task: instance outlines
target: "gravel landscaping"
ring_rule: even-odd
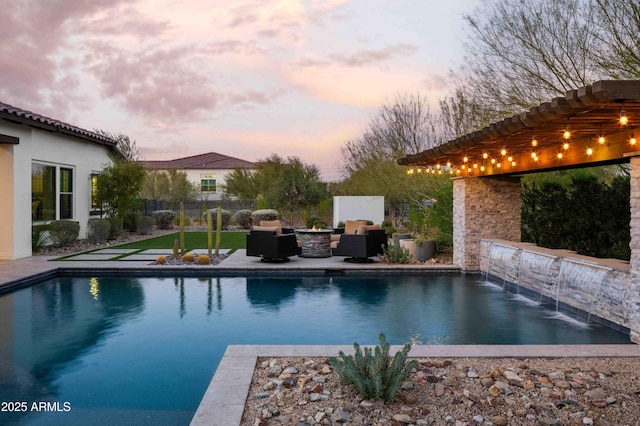
[[[261,358],[258,362],[249,392],[241,425],[246,426],[291,425],[300,426],[323,425],[453,425],[457,426],[494,425],[587,425],[640,426],[640,358],[588,358],[522,359],[504,358],[496,359],[478,358],[420,359],[417,367],[391,403],[383,403],[364,399],[350,389],[340,384],[339,378],[325,358]]]

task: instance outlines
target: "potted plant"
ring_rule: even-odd
[[[407,227],[411,233],[412,238],[399,241],[401,247],[407,248],[415,257],[418,262],[423,262],[436,256],[437,246],[435,238],[437,234],[437,229],[430,227],[427,223],[425,213],[420,209],[412,209],[409,214],[409,219],[407,222]]]

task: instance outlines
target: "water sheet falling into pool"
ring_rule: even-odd
[[[574,307],[583,311],[569,312],[570,316],[588,323],[591,314],[594,308],[595,303],[601,291],[604,280],[611,269],[598,264],[594,264],[573,259],[563,259],[558,275],[557,284],[556,311],[560,311],[560,305],[563,301],[572,300]]]

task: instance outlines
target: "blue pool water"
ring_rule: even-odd
[[[57,278],[0,296],[0,401],[28,402],[27,412],[13,413],[0,410],[0,424],[167,424],[184,425],[188,424],[228,344],[376,344],[381,331],[393,345],[416,341],[426,344],[540,344],[629,343],[629,337],[599,326],[586,327],[552,318],[549,312],[537,306],[512,300],[514,296],[480,282],[480,276],[449,275],[397,276],[320,276],[185,278],[149,277],[124,278],[111,276]],[[32,402],[53,401],[46,412],[33,411]]]

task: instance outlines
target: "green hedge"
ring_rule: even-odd
[[[558,180],[547,179],[523,184],[522,201],[522,218],[521,227],[522,241],[532,242],[543,247],[573,250],[580,254],[602,258],[630,259],[630,180],[628,176],[617,176],[607,182],[588,172],[574,172],[568,184],[563,184]]]

